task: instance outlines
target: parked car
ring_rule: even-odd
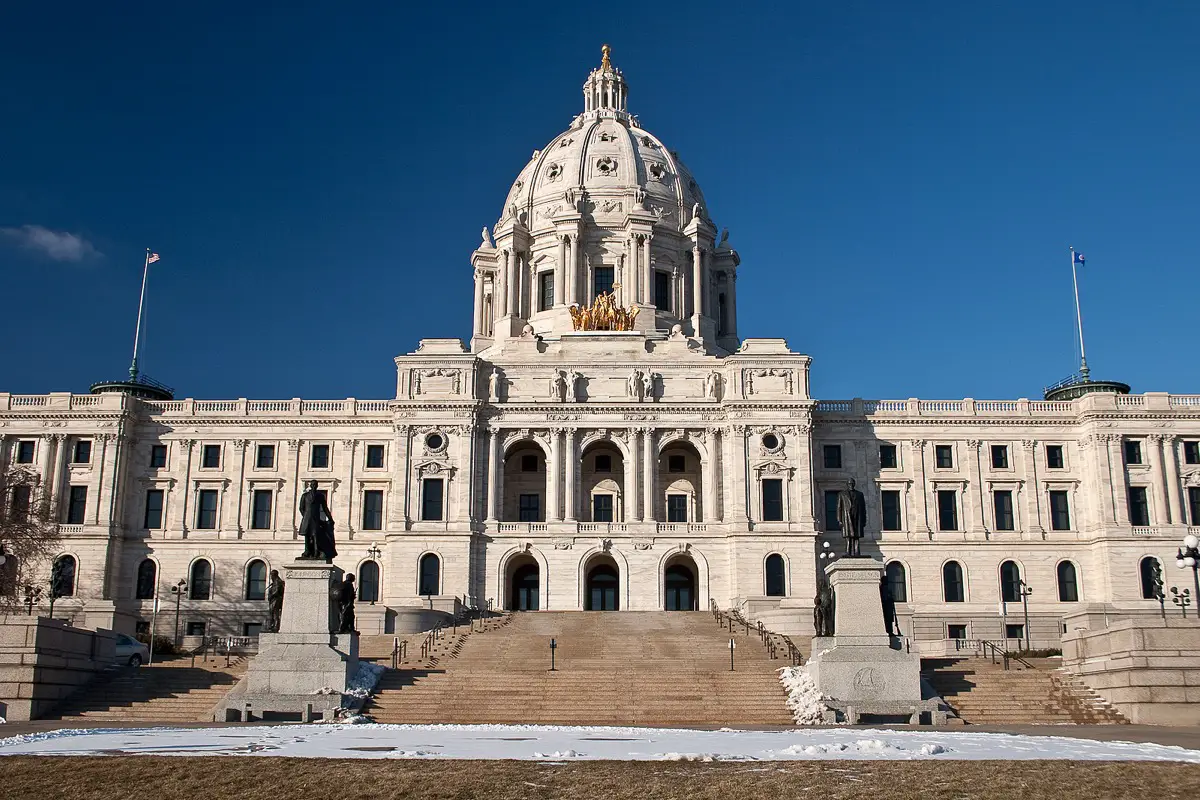
[[[149,661],[149,649],[147,645],[123,634],[117,634],[114,663],[121,665],[127,665],[136,667]]]

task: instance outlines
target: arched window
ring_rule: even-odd
[[[779,554],[774,553],[767,556],[765,563],[765,581],[766,595],[772,597],[781,597],[786,595],[785,564],[783,557]]]
[[[1002,600],[1007,603],[1021,602],[1021,579],[1019,567],[1014,561],[1009,560],[1002,563],[1000,570],[1001,592]]]
[[[267,583],[267,566],[262,560],[255,559],[249,563],[246,570],[245,599],[253,601],[265,600]]]
[[[3,562],[0,565],[0,596],[15,596],[17,593],[18,575],[18,560],[16,556],[8,553],[4,553],[2,548],[0,548],[0,554],[3,558]]]
[[[1060,602],[1078,602],[1078,595],[1077,575],[1075,565],[1068,561],[1062,561],[1057,566],[1057,575],[1058,597]]]
[[[886,570],[887,585],[893,601],[897,603],[904,603],[908,602],[907,596],[906,577],[906,572],[903,564],[897,561],[887,563]]]
[[[359,568],[358,587],[358,601],[367,602],[373,603],[379,601],[379,590],[380,574],[379,565],[374,560],[369,560],[362,563]]]
[[[1152,556],[1146,556],[1141,560],[1139,567],[1141,590],[1141,598],[1146,599],[1157,599],[1162,587],[1162,566],[1158,559]]]
[[[961,565],[955,561],[949,561],[942,567],[944,602],[953,603],[960,603],[965,601],[964,578]]]
[[[189,600],[211,600],[212,588],[212,566],[210,562],[202,558],[192,564],[189,585]]]
[[[439,588],[440,570],[440,559],[434,553],[427,553],[421,557],[419,564],[419,595],[428,596],[440,594]]]
[[[76,589],[76,581],[77,563],[75,558],[70,555],[61,555],[53,564],[51,576],[51,590],[54,597],[71,597],[75,595]]]
[[[152,559],[147,558],[141,561],[138,568],[135,591],[135,599],[141,600],[154,599],[156,593],[157,565]]]

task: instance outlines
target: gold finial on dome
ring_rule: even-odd
[[[610,60],[611,47],[607,44],[602,44],[602,59],[601,70],[611,70],[612,66]]]

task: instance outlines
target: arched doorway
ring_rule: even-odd
[[[693,611],[697,609],[697,586],[695,565],[688,559],[677,559],[667,565],[664,571],[664,579],[665,595],[664,608],[668,611]]]
[[[594,611],[615,611],[619,609],[619,575],[615,563],[608,559],[598,561],[589,567],[587,574],[585,596],[585,610]]]
[[[536,561],[528,556],[522,556],[511,568],[509,586],[508,609],[512,611],[536,611],[540,609],[540,569]]]

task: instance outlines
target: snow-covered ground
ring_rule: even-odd
[[[258,755],[304,757],[512,759],[562,761],[583,760],[688,760],[713,761],[851,759],[889,760],[938,759],[1040,759],[1180,761],[1200,764],[1200,751],[1164,745],[1098,741],[1052,736],[1022,736],[990,733],[857,729],[815,729],[772,731],[706,731],[638,728],[474,725],[418,725],[332,724],[180,729],[176,728],[65,730],[0,739],[0,755]]]

